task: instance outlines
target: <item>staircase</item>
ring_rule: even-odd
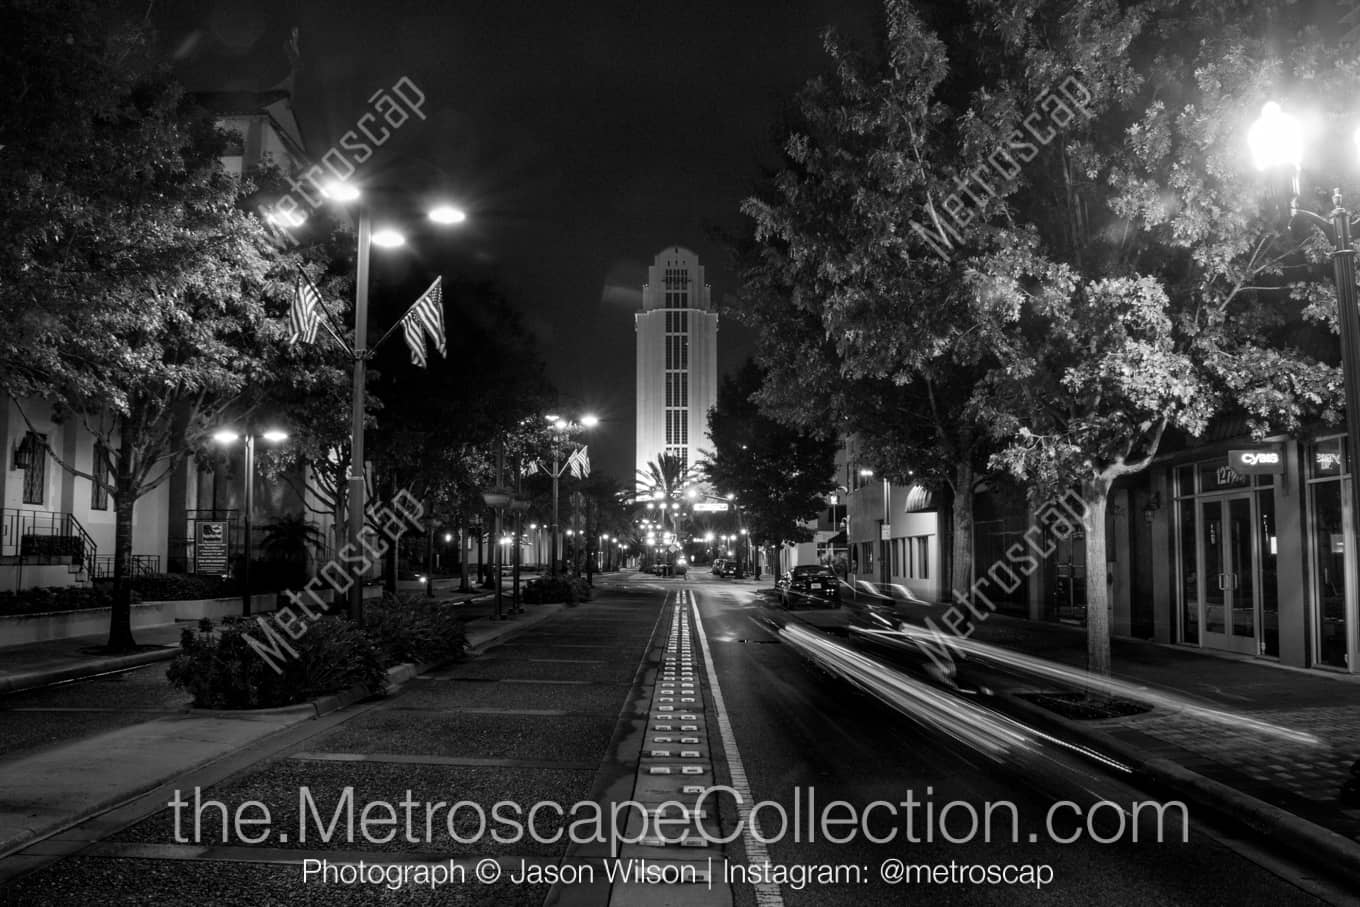
[[[77,583],[85,582],[94,577],[97,554],[97,547],[86,530],[72,514],[40,510],[6,509],[0,509],[0,562],[22,565],[39,566],[65,564]]]

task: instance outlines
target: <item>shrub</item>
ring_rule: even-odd
[[[424,596],[394,596],[386,592],[380,602],[365,604],[365,629],[387,664],[413,663],[420,664],[447,661],[464,655],[465,637],[463,624],[451,602],[439,602]]]
[[[112,588],[101,584],[90,587],[77,586],[32,588],[19,591],[0,591],[0,615],[18,615],[50,612],[86,610],[112,606]]]
[[[239,594],[239,587],[235,582],[221,576],[193,574],[154,574],[132,578],[131,585],[144,601],[172,601],[220,598]]]
[[[255,626],[254,622],[230,619],[214,630],[210,621],[201,621],[197,631],[186,628],[181,635],[181,651],[170,664],[166,675],[172,685],[191,693],[196,707],[230,709],[267,708],[293,704],[362,684],[377,692],[385,682],[385,670],[378,651],[367,635],[344,618],[325,616],[310,624],[301,638],[288,640],[299,656],[281,663],[282,672],[276,672],[264,658],[249,646],[242,632]]]
[[[571,606],[590,599],[591,587],[582,577],[547,577],[529,581],[521,595],[526,603],[541,603],[564,602]]]

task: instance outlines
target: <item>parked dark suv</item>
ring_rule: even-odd
[[[791,572],[785,574],[777,585],[781,605],[788,610],[802,605],[813,607],[825,606],[839,607],[840,601],[839,579],[828,566],[811,564],[795,566]]]

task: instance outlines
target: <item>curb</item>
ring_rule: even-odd
[[[491,644],[498,642],[565,610],[567,606],[563,603],[553,603],[533,606],[536,610],[517,617],[502,621],[484,629],[467,634],[465,652],[476,654]]]
[[[157,650],[118,656],[110,656],[57,668],[0,676],[0,694],[18,692],[55,683],[124,670],[158,662],[172,660],[180,650],[177,645]]]
[[[1209,810],[1212,814],[1237,822],[1283,846],[1296,858],[1324,874],[1344,882],[1354,890],[1360,890],[1360,845],[1347,837],[1162,757],[1150,756],[1096,728],[1087,727],[1008,694],[1004,699],[1008,708],[1041,725],[1046,725],[1129,763],[1136,773],[1154,784]]]

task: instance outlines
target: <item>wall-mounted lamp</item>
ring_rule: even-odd
[[[1143,512],[1146,523],[1150,525],[1154,522],[1156,515],[1161,508],[1160,492],[1154,491],[1149,499],[1148,504],[1143,508]]]
[[[33,466],[36,445],[34,441],[33,432],[25,433],[24,439],[13,448],[11,470],[27,470]]]

